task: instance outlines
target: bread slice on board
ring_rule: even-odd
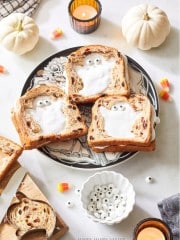
[[[155,136],[154,127],[155,119],[153,108],[147,96],[138,94],[132,96],[128,98],[120,96],[118,97],[103,97],[98,99],[95,103],[92,109],[92,121],[88,133],[88,142],[89,146],[93,148],[93,150],[98,152],[109,151],[115,152],[124,151],[149,151],[154,150],[155,146]]]
[[[77,107],[66,95],[59,87],[53,86],[41,85],[30,90],[24,95],[20,97],[12,111],[12,119],[19,135],[22,144],[25,149],[30,149],[37,148],[44,145],[57,140],[64,141],[75,138],[77,138],[87,133],[87,128],[83,119]]]
[[[73,96],[74,101],[77,103],[81,103],[94,102],[98,98],[103,95],[120,95],[129,96],[129,85],[128,72],[127,61],[126,57],[121,54],[117,49],[111,47],[100,45],[88,45],[80,48],[68,56],[68,61],[65,66],[68,82],[68,93]]]
[[[44,240],[49,239],[54,240],[58,239],[68,231],[68,227],[63,220],[53,209],[46,198],[28,174],[26,174],[19,187],[17,190],[16,195],[12,200],[12,201],[3,220],[0,225],[0,239],[3,240]]]
[[[0,196],[3,191],[13,174],[20,166],[20,165],[17,161],[17,160],[21,154],[23,149],[22,147],[9,139],[6,138],[2,136],[0,136]]]

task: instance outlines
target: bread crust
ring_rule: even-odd
[[[23,148],[22,147],[11,140],[6,138],[2,136],[0,136],[0,177],[0,194],[2,193],[5,187],[13,174],[19,167],[17,160],[21,154],[23,150]]]
[[[121,95],[128,96],[130,91],[128,75],[127,59],[116,49],[111,47],[100,45],[89,45],[80,48],[68,56],[68,61],[65,67],[68,80],[68,93],[73,96],[73,100],[77,103],[84,103],[93,102],[103,95]],[[93,53],[97,53],[101,54],[104,58],[108,59],[112,57],[115,59],[115,65],[111,73],[111,79],[106,89],[100,93],[89,96],[83,96],[79,91],[83,88],[83,84],[82,80],[78,75],[75,69],[75,66],[83,66],[84,64],[85,57]],[[94,79],[95,82],[98,79]]]
[[[130,144],[124,145],[120,145],[104,146],[105,147],[101,146],[100,148],[98,147],[92,147],[92,149],[93,151],[98,153],[105,152],[131,152],[142,151],[147,152],[156,150],[155,149],[155,140],[153,141],[147,146],[131,145]]]
[[[75,104],[71,101],[69,99],[63,91],[58,86],[53,86],[41,85],[30,90],[24,95],[19,98],[15,106],[12,110],[11,114],[13,122],[19,135],[20,139],[24,149],[31,149],[40,147],[51,142],[58,141],[56,140],[65,141],[71,139],[77,138],[87,133],[87,128],[83,118],[80,114],[79,110]],[[65,116],[66,120],[65,129],[59,134],[43,134],[40,124],[30,115],[32,114],[27,114],[27,109],[33,109],[33,102],[37,97],[41,97],[43,96],[47,96],[57,100],[62,98],[65,103],[63,107],[63,112]]]
[[[120,96],[108,97],[103,97],[98,99],[95,103],[92,109],[92,121],[88,133],[88,142],[89,146],[94,148],[102,146],[108,146],[106,150],[110,149],[110,146],[117,146],[112,148],[117,150],[116,151],[123,149],[123,145],[126,152],[126,147],[130,145],[130,146],[134,145],[138,148],[144,148],[150,146],[152,139],[152,131],[153,127],[152,118],[152,107],[150,102],[148,98],[143,95],[138,94],[132,96],[128,98]],[[109,109],[117,103],[127,103],[131,106],[134,111],[142,111],[143,115],[140,115],[136,120],[132,126],[131,131],[134,135],[134,137],[125,138],[115,137],[110,136],[105,132],[104,125],[104,119],[99,110],[101,106]]]

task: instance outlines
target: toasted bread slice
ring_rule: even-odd
[[[74,101],[77,103],[81,103],[94,102],[98,98],[103,95],[120,95],[129,96],[129,85],[127,64],[126,57],[119,53],[117,49],[105,46],[99,45],[90,45],[88,46],[82,47],[68,56],[68,61],[66,64],[66,71],[68,82],[68,93],[73,96]]]
[[[49,239],[54,240],[58,239],[68,231],[68,226],[64,222],[62,218],[57,214],[51,206],[46,198],[28,174],[26,174],[20,185],[17,190],[15,197],[13,198],[4,218],[0,225],[0,232],[1,240],[8,240],[6,239],[16,240],[20,239],[27,240],[45,240]]]
[[[19,163],[17,161],[18,157],[21,155],[23,148],[19,145],[12,141],[2,136],[0,136],[0,196],[3,191],[14,172],[20,167]]]
[[[57,140],[64,141],[75,138],[77,138],[87,133],[87,128],[81,115],[76,105],[70,101],[66,95],[61,89],[56,86],[41,85],[30,90],[24,95],[20,97],[12,111],[12,119],[17,130],[24,149],[30,149],[37,148],[44,145]]]
[[[103,97],[97,100],[93,107],[92,112],[92,121],[89,129],[88,136],[88,143],[94,150],[101,151],[109,150],[118,151],[127,151],[131,149],[135,151],[154,149],[154,147],[151,148],[151,142],[154,141],[154,125],[153,108],[149,100],[146,96],[142,95],[134,95],[129,98],[123,97]]]

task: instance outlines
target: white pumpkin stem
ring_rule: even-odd
[[[144,20],[148,21],[150,18],[147,12],[146,12],[143,17],[143,21]]]
[[[19,30],[19,32],[23,30],[22,23],[24,21],[20,20],[18,23],[17,28],[16,28],[18,32]]]

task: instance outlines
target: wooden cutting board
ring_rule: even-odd
[[[49,204],[50,204],[44,195],[33,181],[29,175],[30,174],[26,174],[17,190],[17,192],[19,191],[26,195],[29,198],[33,200],[41,200]],[[10,225],[6,222],[5,218],[4,218],[0,225],[0,240],[19,240],[17,236],[16,235],[16,229]],[[54,230],[53,234],[50,239],[52,240],[56,240],[57,239],[63,235],[68,231],[68,227],[63,220],[57,213],[56,216],[56,226]],[[36,231],[22,238],[22,240],[45,240],[47,239],[42,231]],[[15,196],[12,200],[11,204],[17,202],[17,198]]]

